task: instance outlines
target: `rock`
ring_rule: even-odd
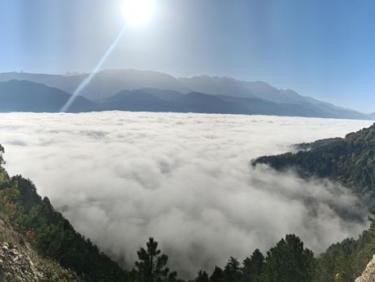
[[[372,259],[367,266],[365,270],[360,277],[359,277],[354,281],[357,282],[375,282],[375,254]]]
[[[15,282],[36,282],[40,281],[57,282],[63,281],[76,282],[82,281],[78,275],[70,270],[66,269],[50,258],[41,257],[31,244],[26,240],[25,235],[15,229],[7,218],[3,218],[0,213],[0,282],[4,281]]]

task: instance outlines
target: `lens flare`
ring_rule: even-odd
[[[97,64],[93,70],[80,84],[65,104],[60,110],[60,112],[67,112],[76,99],[80,94],[90,83],[95,76],[100,70],[105,62],[109,56],[113,51],[118,44],[123,35],[125,31],[125,27],[123,27],[121,31],[119,33],[116,38]]]
[[[60,110],[60,112],[64,112],[68,111],[71,106],[80,94],[90,83],[97,73],[98,73],[109,56],[113,51],[118,44],[123,35],[126,28],[133,28],[142,27],[149,23],[153,17],[156,9],[155,0],[122,0],[121,10],[125,23],[123,28],[97,64],[93,70],[81,83],[74,92],[70,98],[66,103]]]
[[[146,26],[152,19],[155,13],[156,4],[155,6],[155,0],[123,0],[122,9],[122,14],[126,25],[133,28],[142,27]]]

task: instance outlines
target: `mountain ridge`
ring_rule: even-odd
[[[362,114],[354,111],[341,108],[309,98],[313,102],[283,103],[263,99],[253,96],[219,95],[215,95],[197,91],[181,92],[169,89],[165,90],[147,87],[128,90],[126,89],[96,100],[91,100],[86,97],[78,96],[68,111],[73,112],[105,111],[110,110],[164,112],[232,114],[293,116],[331,118],[364,119],[372,120],[375,116]],[[0,112],[22,111],[35,112],[59,112],[71,95],[67,92],[55,87],[48,86],[40,82],[35,82],[27,80],[9,80],[1,81],[1,73],[0,76]]]
[[[12,80],[4,82],[0,82],[0,112],[17,112],[21,111],[40,112],[58,112],[61,108],[69,99],[71,95],[57,88],[49,87],[43,84],[27,81]],[[70,107],[69,112],[93,111],[98,109],[94,103],[83,97],[79,96]]]
[[[374,115],[365,114],[352,110],[336,106],[332,104],[315,99],[311,97],[303,96],[292,90],[288,89],[279,89],[265,82],[259,81],[247,81],[234,79],[229,77],[209,76],[205,75],[189,77],[177,77],[164,73],[155,71],[129,70],[105,70],[98,73],[87,87],[83,91],[80,95],[94,102],[99,102],[107,99],[124,90],[132,91],[142,89],[157,89],[161,91],[185,94],[196,92],[214,96],[222,96],[238,98],[259,99],[265,102],[271,102],[282,107],[286,105],[300,107],[308,112],[298,115],[305,116],[341,118],[368,119],[375,119]],[[55,74],[40,74],[10,72],[6,73],[0,73],[0,81],[7,81],[16,79],[21,80],[26,80],[44,84],[47,86],[57,88],[71,94],[77,88],[79,84],[87,75],[85,73],[61,75]],[[292,113],[291,116],[296,115]]]

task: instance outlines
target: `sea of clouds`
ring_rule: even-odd
[[[41,195],[49,197],[54,206],[70,220],[75,228],[93,241],[114,258],[130,265],[136,258],[136,251],[153,235],[160,243],[162,248],[170,257],[172,266],[185,275],[191,275],[201,268],[212,269],[215,264],[222,266],[231,255],[242,260],[256,248],[265,251],[288,233],[295,233],[303,239],[308,247],[317,252],[322,251],[332,243],[360,233],[366,226],[366,221],[359,222],[342,218],[336,210],[344,210],[365,218],[366,213],[360,206],[357,199],[341,186],[325,181],[303,181],[291,173],[281,174],[264,167],[253,169],[250,164],[251,159],[264,155],[276,154],[290,150],[290,145],[330,137],[337,137],[370,125],[370,121],[358,121],[256,116],[112,112],[100,113],[70,114],[38,114],[22,113],[0,114],[0,142],[6,149],[6,167],[11,174],[20,174],[32,179]]]

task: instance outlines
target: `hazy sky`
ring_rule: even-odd
[[[248,80],[263,80],[282,88],[291,88],[305,95],[317,97],[337,104],[370,112],[374,111],[375,100],[373,94],[375,87],[375,19],[373,15],[375,8],[375,1],[368,0],[182,0],[158,0],[158,13],[151,26],[140,30],[129,30],[107,62],[104,68],[132,68],[164,71],[178,76],[199,74],[226,75]],[[0,0],[0,71],[20,71],[64,73],[70,71],[90,71],[116,36],[123,24],[119,7],[122,0]]]

